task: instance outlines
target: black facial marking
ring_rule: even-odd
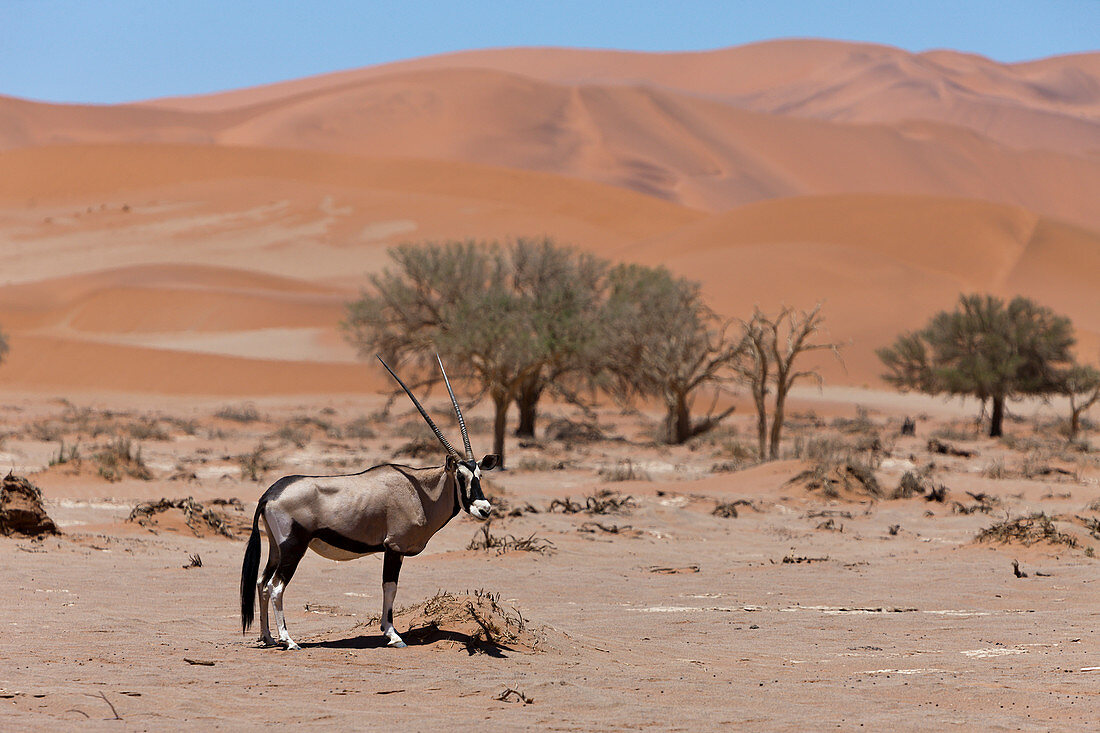
[[[315,538],[338,549],[357,554],[364,554],[380,552],[386,549],[381,545],[370,545],[347,537],[329,528],[322,528],[313,532],[311,539]]]

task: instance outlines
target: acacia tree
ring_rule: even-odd
[[[494,408],[494,452],[504,457],[507,411],[512,402],[518,401],[533,433],[538,400],[549,382],[580,363],[580,354],[598,334],[592,322],[604,267],[600,262],[544,240],[518,240],[505,249],[497,245],[470,241],[397,246],[389,251],[394,266],[370,278],[368,286],[349,307],[343,326],[348,339],[364,357],[379,353],[395,362],[410,361],[428,376],[423,383],[435,381],[434,354],[439,352],[458,376],[475,380],[490,398]]]
[[[735,364],[739,379],[750,387],[757,415],[757,435],[759,456],[773,460],[778,458],[785,415],[785,406],[789,391],[797,381],[808,378],[821,382],[822,378],[816,370],[797,370],[794,363],[802,353],[821,350],[830,350],[839,357],[840,344],[814,341],[824,322],[820,303],[809,311],[798,311],[784,306],[775,317],[770,317],[756,308],[752,317],[742,323],[742,346],[741,357]],[[774,387],[774,400],[769,430],[767,397]]]
[[[512,289],[530,315],[530,326],[543,344],[546,357],[544,363],[525,378],[515,398],[519,414],[516,436],[535,437],[538,403],[545,391],[551,389],[574,402],[579,399],[572,385],[592,375],[591,365],[595,363],[600,336],[597,316],[606,290],[607,261],[557,245],[550,239],[518,239],[509,250]]]
[[[699,421],[692,422],[691,411],[695,396],[704,386],[719,388],[732,377],[731,369],[742,349],[740,340],[729,336],[729,323],[721,321],[702,301],[699,284],[673,276],[663,267],[653,268],[636,265],[618,265],[609,272],[609,293],[602,320],[604,332],[600,365],[610,377],[612,391],[623,400],[638,396],[661,398],[666,408],[664,437],[667,442],[678,444],[712,428],[733,411],[732,407],[718,414],[711,414]]]
[[[930,394],[973,396],[992,405],[989,436],[1002,436],[1005,404],[1008,399],[1025,395],[1049,394],[1058,390],[1059,371],[1072,362],[1071,350],[1075,341],[1069,319],[1022,297],[1016,297],[1008,304],[993,295],[962,295],[955,311],[937,313],[923,329],[900,336],[892,346],[880,349],[876,352],[889,371],[882,378],[901,389],[913,389]]]

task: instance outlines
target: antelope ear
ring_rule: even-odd
[[[488,454],[484,456],[479,465],[481,470],[492,470],[500,464],[500,457],[496,454]]]
[[[458,461],[454,454],[448,453],[446,457],[445,469],[448,473],[452,473],[456,470]]]

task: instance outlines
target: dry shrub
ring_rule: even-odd
[[[564,470],[566,466],[564,461],[557,461],[550,459],[539,457],[524,456],[518,461],[514,470],[524,472],[543,472]]]
[[[490,527],[491,522],[485,522],[471,540],[466,549],[471,550],[494,550],[497,556],[513,551],[533,552],[539,554],[548,554],[556,550],[555,545],[549,540],[536,537],[534,533],[525,538],[518,538],[512,535],[496,536],[491,534]]]
[[[549,504],[547,512],[561,511],[567,514],[583,512],[592,515],[615,513],[626,513],[637,505],[632,496],[623,497],[620,493],[608,490],[600,490],[586,497],[584,503],[575,502],[569,497],[554,500]]]
[[[649,473],[629,459],[620,461],[614,467],[606,467],[602,468],[598,471],[598,475],[605,481],[610,482],[633,481],[650,481],[651,477]]]
[[[164,518],[157,516],[173,510],[179,510],[184,524],[196,536],[204,536],[211,532],[232,539],[245,534],[251,529],[251,521],[244,512],[244,507],[238,499],[213,499],[210,504],[227,508],[220,512],[212,508],[205,507],[191,497],[175,499],[162,498],[155,501],[139,503],[131,512],[127,521],[135,522],[155,532],[157,528],[171,528],[160,521]]]
[[[135,448],[132,440],[128,437],[119,436],[114,440],[103,450],[92,456],[98,467],[98,474],[109,482],[117,482],[128,476],[134,478],[147,481],[153,478],[151,470],[145,465],[140,445]]]
[[[801,484],[808,491],[818,492],[828,498],[852,497],[857,498],[883,498],[883,492],[870,467],[855,461],[848,460],[838,463],[818,463],[788,480],[785,485]]]
[[[516,607],[506,608],[500,605],[500,595],[483,590],[476,590],[472,593],[455,593],[440,591],[434,597],[395,612],[395,622],[410,629],[401,636],[411,644],[429,644],[442,641],[463,645],[469,654],[484,653],[499,657],[502,650],[534,652],[543,648],[544,636],[540,631],[532,628]],[[366,623],[376,627],[379,620],[377,616]]]
[[[269,449],[264,443],[260,443],[248,454],[238,455],[237,460],[240,467],[242,480],[261,481],[266,473],[276,468],[278,464],[269,456]]]
[[[283,426],[273,433],[271,437],[286,444],[291,444],[300,449],[308,445],[312,438],[310,432],[306,429],[290,424]]]
[[[1041,542],[1052,545],[1064,545],[1073,549],[1079,544],[1076,538],[1057,529],[1051,517],[1040,512],[1002,521],[981,530],[976,536],[976,542],[998,542],[1004,544],[1014,543],[1026,546]]]
[[[5,536],[15,534],[32,537],[59,533],[55,524],[45,511],[42,501],[42,495],[40,489],[25,478],[9,472],[0,485],[0,533]]]
[[[226,406],[216,411],[214,416],[222,419],[245,424],[259,421],[261,417],[259,412],[255,405],[251,403],[245,403],[241,405]]]
[[[170,436],[167,431],[156,418],[147,417],[143,417],[131,423],[125,428],[132,439],[141,440],[168,441]]]
[[[983,492],[975,493],[967,491],[966,493],[974,500],[974,503],[966,505],[956,501],[951,504],[953,513],[957,514],[966,515],[977,513],[988,514],[1002,502],[998,498]]]

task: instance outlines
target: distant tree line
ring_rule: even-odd
[[[518,436],[534,436],[540,400],[548,394],[583,405],[593,390],[603,390],[625,404],[637,398],[657,400],[664,406],[663,440],[680,444],[717,426],[733,409],[717,410],[714,404],[702,418],[693,416],[694,401],[704,392],[716,397],[734,381],[749,385],[757,411],[760,456],[777,457],[787,394],[794,383],[803,378],[820,379],[814,371],[796,369],[794,360],[806,350],[837,349],[837,345],[816,340],[823,320],[818,307],[806,313],[784,308],[773,318],[758,310],[747,320],[723,319],[704,303],[699,283],[675,276],[665,268],[612,263],[545,239],[520,238],[509,243],[457,241],[402,245],[389,250],[391,266],[371,277],[357,300],[349,304],[343,327],[347,338],[364,357],[377,353],[424,376],[423,385],[437,378],[430,367],[437,352],[455,373],[477,384],[493,405],[494,453],[503,456],[509,406],[518,406]]]

